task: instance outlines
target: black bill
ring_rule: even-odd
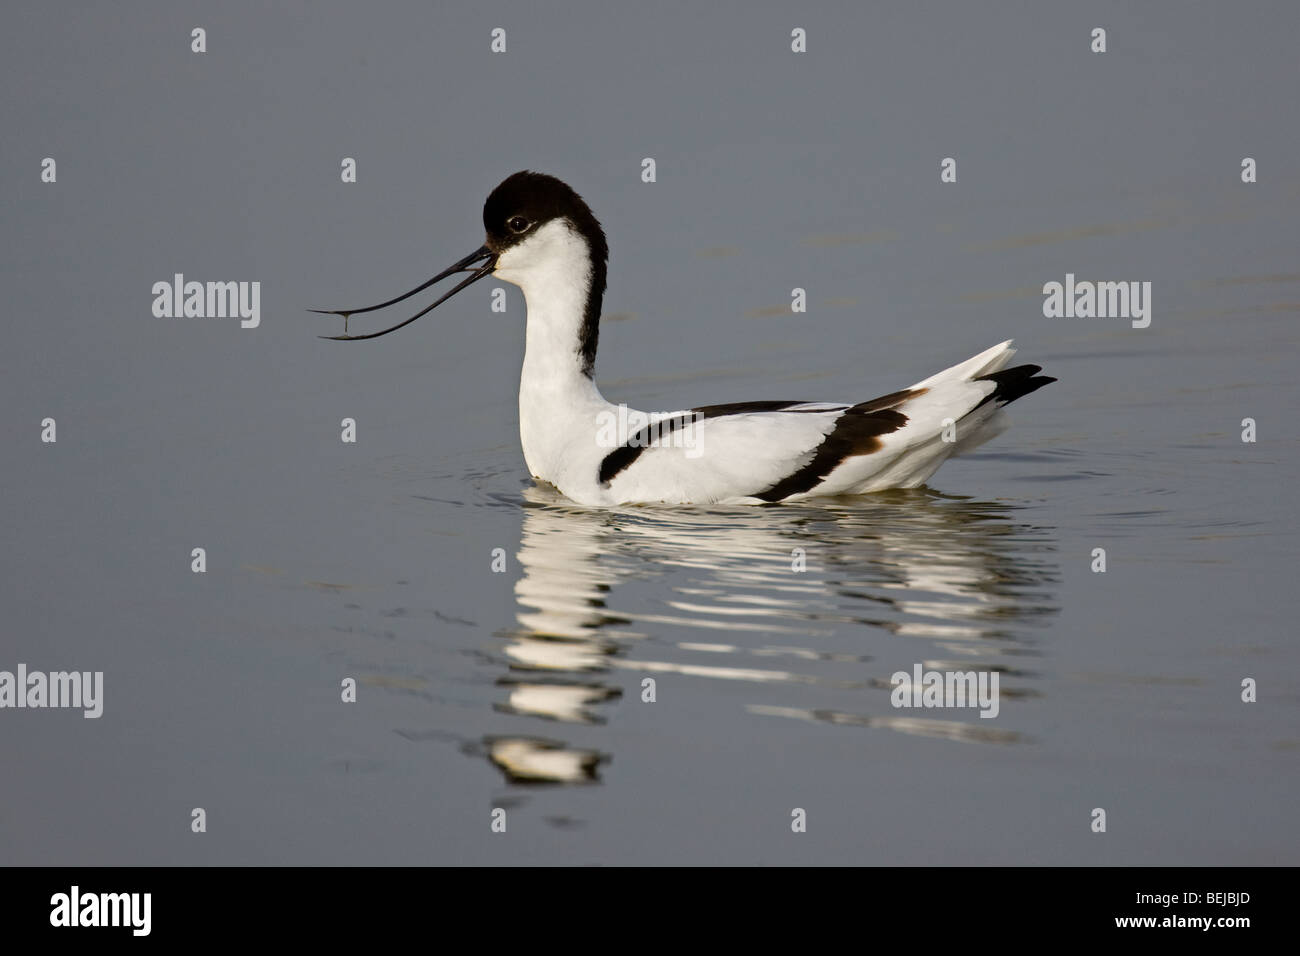
[[[346,334],[334,336],[319,336],[330,340],[351,341],[376,338],[401,328],[413,322],[470,285],[490,274],[496,266],[496,255],[485,245],[407,293],[381,303],[367,307],[344,310],[308,310],[320,314],[342,315],[347,320],[351,315],[383,309],[413,296],[455,273],[468,272],[472,274],[428,306],[407,320],[382,331],[359,335]]]

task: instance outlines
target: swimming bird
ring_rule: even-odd
[[[567,183],[548,175],[523,170],[507,178],[490,193],[482,209],[486,240],[478,249],[408,293],[367,308],[315,311],[347,317],[392,306],[457,273],[470,275],[414,317],[376,333],[321,337],[348,342],[376,338],[408,325],[471,284],[491,275],[520,287],[527,305],[526,346],[519,391],[519,425],[523,453],[530,473],[581,505],[744,503],[760,504],[915,487],[924,483],[946,459],[982,443],[1003,429],[1003,406],[1055,380],[1033,365],[1006,367],[1015,353],[1009,340],[904,389],[859,403],[762,401],[703,406],[666,413],[641,413],[608,402],[596,386],[594,369],[608,258],[606,234],[585,201]]]

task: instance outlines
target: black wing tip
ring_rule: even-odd
[[[1048,384],[1058,381],[1056,377],[1038,375],[1042,370],[1041,366],[1030,364],[1003,370],[979,377],[975,381],[993,381],[996,389],[980,403],[995,401],[1003,405],[1025,396]]]

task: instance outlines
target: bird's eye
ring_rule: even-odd
[[[508,220],[507,226],[516,234],[520,234],[526,231],[529,227],[529,222],[524,216],[514,216]]]

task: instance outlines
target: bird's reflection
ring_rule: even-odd
[[[1022,663],[1036,654],[1033,625],[1054,612],[1055,548],[1051,532],[1017,520],[1017,506],[947,497],[925,489],[778,507],[631,508],[600,511],[575,507],[547,486],[525,489],[516,596],[518,628],[501,634],[504,667],[498,709],[533,723],[601,725],[622,694],[618,672],[633,672],[638,695],[643,677],[671,674],[707,679],[796,686],[860,695],[852,711],[829,708],[814,692],[806,693],[808,707],[754,703],[749,712],[971,741],[1010,743],[1022,738],[1012,731],[894,711],[888,701],[890,667],[873,663],[885,639],[912,641],[899,655],[933,669],[998,670],[1003,677],[1002,697],[1033,696],[1033,676]],[[511,782],[595,782],[609,753],[527,733],[484,740],[484,752]]]

